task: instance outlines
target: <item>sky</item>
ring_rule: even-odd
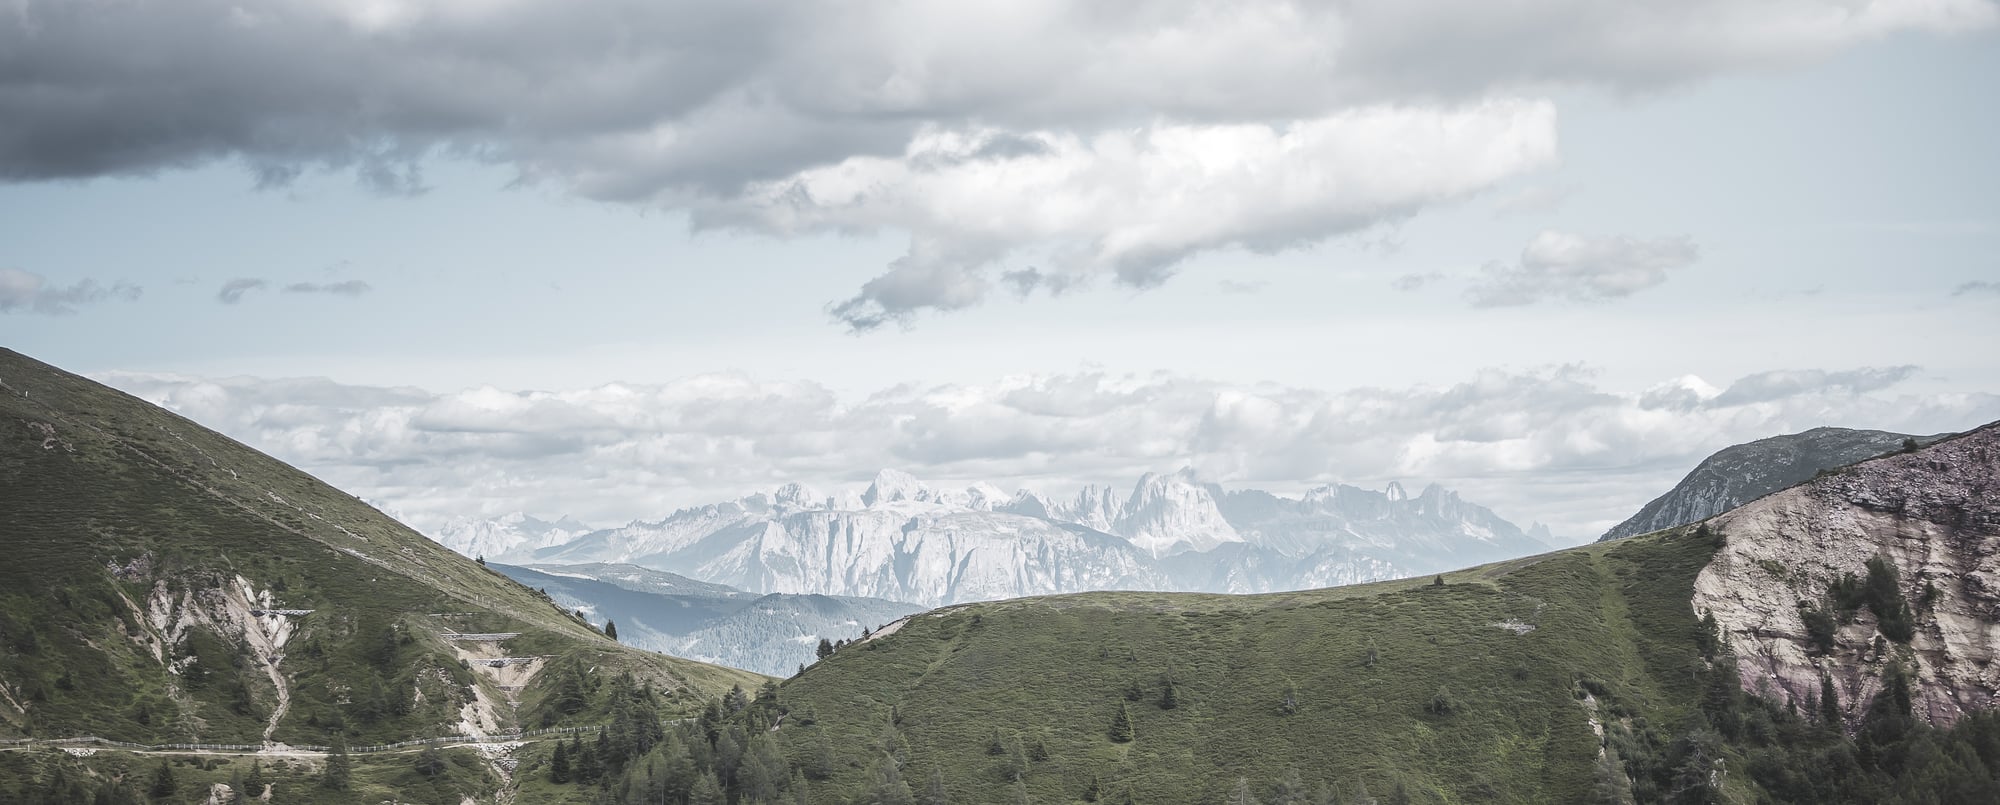
[[[979,481],[1052,493],[1186,467],[1232,489],[1442,483],[1518,522],[1581,541],[1621,520],[1717,448],[1826,424],[1935,434],[2000,418],[2000,102],[2000,6],[1989,0],[1151,2],[954,4],[452,0],[106,1],[0,2],[0,344],[135,393],[294,463],[422,528],[519,510],[610,525],[791,483],[852,488],[888,466],[943,484]]]

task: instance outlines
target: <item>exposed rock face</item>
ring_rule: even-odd
[[[2000,643],[2000,422],[1917,451],[1865,461],[1758,500],[1707,522],[1726,537],[1726,545],[1697,578],[1693,605],[1696,612],[1711,611],[1738,657],[1744,688],[1802,702],[1818,691],[1822,672],[1834,678],[1850,728],[1880,687],[1884,663],[1901,659],[1912,666],[1914,710],[1937,725],[1951,724],[1963,711],[1993,707],[2000,692],[2000,668],[1993,664]],[[1837,630],[1834,649],[1825,657],[1812,657],[1800,605],[1825,606],[1830,584],[1846,572],[1866,577],[1865,562],[1880,555],[1899,570],[1902,592],[1916,615],[1916,634],[1907,647],[1878,639],[1877,618],[1864,607],[1853,623]]]
[[[1881,431],[1837,428],[1816,428],[1805,432],[1774,437],[1729,447],[1706,458],[1669,492],[1649,502],[1634,515],[1605,533],[1600,542],[1694,523],[1812,478],[1819,471],[1844,466],[1898,449],[1906,439],[1916,438],[1919,443],[1931,443],[1940,436],[1918,437]]]

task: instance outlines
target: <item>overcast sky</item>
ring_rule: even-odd
[[[864,483],[879,468],[1055,492],[1190,465],[1223,485],[1295,492],[1319,483],[1441,482],[1517,521],[1583,539],[1621,519],[1716,448],[1820,425],[1951,432],[2000,416],[2000,102],[2000,6],[1989,0],[1614,0],[846,4],[629,0],[275,0],[271,2],[11,0],[0,4],[0,344],[170,405],[432,529],[447,518],[524,511],[609,524],[796,481],[827,487]]]

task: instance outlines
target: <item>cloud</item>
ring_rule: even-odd
[[[2000,283],[1985,281],[1970,281],[1962,284],[1955,288],[1951,295],[1955,297],[1974,294],[2000,294]]]
[[[225,304],[236,304],[241,301],[245,294],[266,289],[270,284],[265,280],[253,278],[235,278],[225,282],[218,291],[216,299]]]
[[[1495,262],[1485,265],[1481,281],[1467,292],[1475,307],[1523,306],[1552,299],[1591,302],[1620,298],[1663,283],[1669,271],[1691,265],[1700,253],[1693,242],[1685,237],[1645,240],[1626,237],[1592,237],[1545,230],[1531,241],[1515,264]]]
[[[359,296],[372,291],[372,286],[362,280],[348,280],[334,283],[320,283],[300,282],[287,285],[282,289],[288,293],[301,293],[328,294],[352,297]]]
[[[1525,371],[1488,370],[1449,385],[1334,390],[1230,383],[1172,375],[1123,376],[1094,372],[1012,377],[990,383],[894,387],[852,399],[815,383],[761,381],[737,375],[705,375],[657,385],[616,384],[564,391],[513,391],[487,387],[450,393],[345,385],[314,379],[205,378],[119,373],[101,379],[278,456],[355,493],[406,513],[421,528],[455,517],[523,510],[608,523],[657,518],[682,506],[728,499],[795,481],[826,488],[864,486],[876,469],[890,466],[949,483],[977,480],[1062,494],[1085,482],[1127,484],[1140,473],[1191,466],[1232,488],[1254,487],[1292,493],[1323,483],[1443,482],[1515,519],[1549,521],[1563,534],[1597,534],[1670,485],[1700,458],[1724,446],[1825,424],[1927,433],[1962,429],[2000,417],[2000,395],[1980,393],[1892,394],[1893,384],[1916,373],[1913,367],[1767,372],[1738,379],[1724,392],[1692,376],[1633,391],[1606,387],[1590,367],[1559,366]]]
[[[1869,367],[1844,371],[1804,370],[1786,370],[1762,372],[1739,379],[1713,400],[1713,404],[1720,407],[1775,401],[1810,393],[1840,392],[1858,394],[1887,388],[1917,374],[1921,368],[1911,365],[1882,368]]]
[[[90,278],[62,287],[52,286],[41,275],[18,269],[0,268],[0,314],[23,312],[47,315],[64,315],[76,313],[78,306],[113,300],[133,301],[140,297],[142,290],[139,286],[119,281],[106,288]]]
[[[1214,248],[1278,249],[1334,237],[1462,199],[1553,162],[1554,106],[1533,99],[1576,87],[1628,94],[1823,58],[1854,45],[1908,32],[1946,34],[1991,29],[2000,15],[1986,0],[1799,0],[1783,3],[1539,0],[1502,4],[1401,0],[1321,4],[1255,0],[1223,6],[1192,0],[1110,7],[1097,3],[779,4],[761,0],[603,0],[584,14],[571,7],[517,2],[275,0],[248,5],[220,0],[119,4],[69,0],[14,0],[0,25],[0,182],[150,175],[228,159],[246,165],[261,186],[280,186],[309,170],[344,170],[384,193],[422,192],[424,160],[441,155],[510,166],[522,178],[588,198],[684,211],[701,224],[776,234],[882,229],[910,236],[910,252],[830,312],[857,330],[979,304],[1000,258],[1017,252],[1048,259],[1043,291],[1100,278],[1145,288],[1168,279],[1179,260]]]
[[[1426,273],[1411,273],[1400,276],[1391,282],[1391,287],[1397,291],[1412,292],[1420,289],[1434,282],[1444,279],[1445,275],[1439,272],[1430,272]]]

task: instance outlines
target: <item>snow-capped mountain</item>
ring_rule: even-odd
[[[436,541],[459,554],[475,558],[501,559],[531,556],[534,551],[562,544],[595,530],[590,526],[566,516],[550,523],[518,511],[497,518],[485,520],[461,517],[450,520],[432,537]]]
[[[536,544],[526,539],[488,557],[543,564],[610,562],[635,564],[751,591],[876,597],[931,606],[955,602],[1106,589],[1261,592],[1335,585],[1432,572],[1548,550],[1548,546],[1486,509],[1434,485],[1412,498],[1397,483],[1380,492],[1345,486],[1321,487],[1295,500],[1255,490],[1227,492],[1187,471],[1142,476],[1128,495],[1104,486],[1088,486],[1069,498],[1051,498],[1026,491],[1010,496],[984,482],[960,488],[935,488],[903,472],[884,470],[860,493],[828,495],[797,485],[673,513],[665,518]]]

